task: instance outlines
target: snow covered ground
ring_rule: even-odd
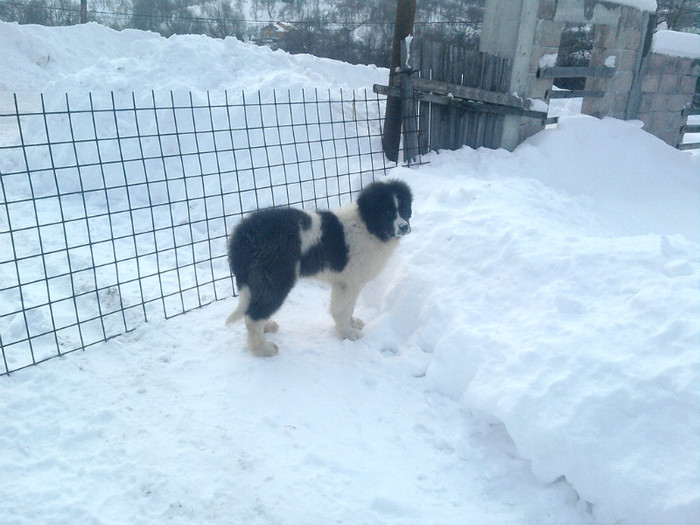
[[[153,322],[99,346],[0,378],[0,515],[4,524],[45,523],[457,524],[698,524],[700,513],[700,244],[700,157],[673,149],[640,129],[640,123],[571,115],[511,152],[467,149],[430,155],[428,166],[392,171],[411,185],[415,195],[413,233],[405,239],[389,267],[361,296],[357,314],[366,320],[365,337],[356,343],[336,339],[328,313],[328,290],[312,281],[300,284],[279,313],[280,332],[271,337],[282,347],[277,358],[259,360],[245,351],[243,326],[222,327],[236,299],[221,301],[171,320]],[[7,91],[151,90],[188,89],[196,91],[302,87],[364,88],[386,80],[386,71],[271,51],[241,43],[189,36],[168,38],[132,31],[116,32],[94,25],[69,28],[24,27],[0,22],[0,88]]]

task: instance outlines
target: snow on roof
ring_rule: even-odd
[[[282,22],[274,22],[264,26],[263,30],[268,29],[273,29],[278,32],[282,33],[289,32],[292,28],[291,26]]]
[[[700,59],[700,35],[667,30],[663,30],[655,33],[652,40],[651,51],[655,53],[694,59]]]
[[[657,8],[657,4],[656,0],[610,0],[609,3],[630,6],[638,9],[644,11],[655,12]]]

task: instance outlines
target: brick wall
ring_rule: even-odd
[[[533,44],[531,48],[528,82],[529,93],[528,98],[537,99],[544,99],[548,90],[552,89],[554,79],[537,77],[537,71],[541,64],[543,57],[552,56],[558,54],[562,30],[565,22],[555,20],[557,2],[553,0],[540,0],[538,10]],[[533,119],[522,119],[520,127],[520,141],[544,129],[543,124]]]
[[[615,66],[613,77],[588,77],[585,91],[603,91],[604,97],[584,97],[581,112],[598,117],[608,116],[620,119],[641,119],[645,129],[675,147],[678,143],[683,122],[682,110],[691,103],[697,77],[700,72],[700,45],[689,42],[698,52],[690,58],[654,52],[658,38],[651,39],[654,19],[653,13],[612,0],[523,0],[519,3],[487,0],[481,43],[482,51],[512,58],[514,66],[509,89],[524,98],[543,99],[552,87],[552,80],[536,76],[538,68],[558,53],[562,30],[566,23],[594,25],[594,41],[590,62],[590,67]],[[507,117],[504,125],[505,147],[511,149],[528,137],[543,129],[543,124],[536,119]]]
[[[558,53],[562,29],[565,23],[586,23],[594,25],[594,41],[590,62],[591,67],[602,67],[614,62],[615,74],[610,78],[589,77],[585,89],[591,91],[602,91],[606,94],[601,98],[584,98],[581,112],[599,117],[608,116],[623,119],[628,118],[630,111],[630,100],[634,95],[636,75],[641,63],[650,13],[633,7],[610,2],[585,2],[581,0],[539,0],[538,12],[530,58],[530,73],[528,85],[528,98],[544,98],[547,90],[552,89],[552,79],[536,78],[536,72],[542,57]],[[543,128],[539,122],[525,120],[521,123],[520,136],[521,140]]]
[[[685,122],[685,118],[682,114],[683,109],[691,105],[697,77],[700,72],[700,64],[698,60],[687,58],[654,53],[645,57],[642,68],[641,91],[639,109],[636,118],[644,122],[644,129],[675,147],[682,139],[680,131]]]
[[[621,6],[619,19],[616,26],[599,24],[595,25],[594,43],[589,66],[604,66],[607,60],[614,56],[615,75],[610,78],[588,78],[586,82],[586,90],[601,90],[605,92],[605,96],[601,98],[585,98],[582,107],[583,113],[599,117],[608,116],[621,119],[627,118],[629,114],[628,108],[638,67],[641,62],[643,42],[649,14],[628,6]]]

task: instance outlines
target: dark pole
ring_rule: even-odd
[[[87,0],[81,0],[80,5],[80,23],[83,24],[87,23]]]
[[[400,62],[401,54],[401,41],[407,36],[413,33],[416,5],[416,0],[397,0],[396,16],[390,63],[390,73],[389,86],[399,85],[397,71],[401,66]],[[397,162],[400,141],[402,109],[401,104],[401,99],[397,97],[388,97],[387,102],[385,120],[382,143],[385,154],[390,161]]]

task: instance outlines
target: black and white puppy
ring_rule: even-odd
[[[248,333],[247,345],[254,354],[268,356],[275,355],[279,349],[276,344],[266,340],[264,333],[277,330],[278,325],[269,319],[279,308],[300,277],[312,277],[332,284],[331,311],[338,334],[343,338],[355,340],[362,336],[363,321],[352,316],[360,292],[366,283],[378,275],[397,246],[400,237],[410,232],[412,194],[407,184],[396,179],[387,182],[374,182],[363,189],[356,201],[336,210],[311,212],[290,208],[270,208],[254,212],[243,219],[235,228],[229,239],[228,249],[229,263],[239,290],[239,302],[235,311],[226,318],[226,325],[244,318]]]

